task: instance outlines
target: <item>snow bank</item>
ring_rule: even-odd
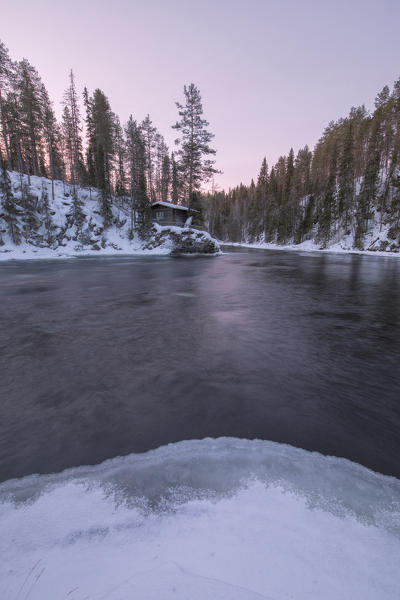
[[[221,253],[219,243],[207,232],[190,228],[170,227],[165,227],[157,226],[157,232],[145,246],[152,250],[158,246],[169,248],[172,255],[215,255]]]
[[[109,600],[140,599],[230,599],[283,598],[337,600],[341,598],[396,599],[400,598],[400,481],[376,473],[343,459],[327,457],[271,442],[221,439],[181,442],[144,454],[114,459],[97,466],[72,469],[57,475],[33,476],[0,484],[0,594],[2,598],[28,597],[32,600],[100,598]]]
[[[266,243],[262,242],[248,243],[244,242],[238,243],[219,241],[219,244],[228,246],[270,250],[294,251],[311,252],[332,253],[347,254],[359,254],[363,255],[376,256],[400,258],[400,252],[386,251],[359,250],[350,246],[339,242],[331,244],[328,248],[323,248],[313,240],[307,240],[299,244],[288,244],[284,245],[273,243]]]

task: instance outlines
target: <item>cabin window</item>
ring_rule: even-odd
[[[156,219],[162,220],[164,217],[164,212],[162,211],[156,211]]]

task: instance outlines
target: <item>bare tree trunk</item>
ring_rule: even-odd
[[[0,120],[2,128],[2,131],[5,149],[6,152],[7,164],[8,169],[11,170],[12,168],[11,157],[7,138],[6,131],[5,122],[4,120],[2,104],[3,102],[1,94],[1,89],[0,92]]]

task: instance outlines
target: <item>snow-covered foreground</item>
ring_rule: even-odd
[[[110,600],[141,599],[289,599],[398,599],[400,595],[400,480],[377,474],[344,459],[327,457],[271,442],[222,438],[177,443],[145,454],[113,459],[95,467],[81,467],[56,475],[34,475],[0,485],[0,595],[2,599],[52,600],[56,598]]]

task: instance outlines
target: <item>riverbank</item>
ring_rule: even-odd
[[[67,258],[83,256],[145,255],[202,254],[212,255],[220,253],[219,243],[206,232],[191,228],[161,226],[155,222],[145,239],[140,238],[135,224],[139,217],[132,213],[125,198],[112,198],[110,209],[111,216],[106,227],[101,213],[97,190],[78,187],[74,188],[61,181],[51,181],[43,177],[32,176],[21,185],[20,173],[7,172],[7,190],[12,203],[12,214],[0,213],[0,261],[15,259],[19,260],[61,258]],[[4,200],[4,193],[0,191],[0,205]]]
[[[310,240],[305,241],[300,244],[295,244],[281,245],[273,243],[238,243],[226,242],[219,240],[219,244],[222,246],[228,246],[249,248],[269,250],[308,252],[313,253],[313,252],[333,254],[355,254],[371,256],[392,257],[399,259],[400,257],[400,252],[396,252],[377,250],[360,250],[353,248],[342,247],[339,243],[326,248],[321,248],[320,245]]]
[[[153,234],[146,240],[141,240],[137,235],[131,240],[127,237],[121,237],[120,232],[110,231],[102,244],[82,245],[73,240],[69,240],[65,243],[55,248],[37,246],[27,243],[16,246],[10,243],[0,248],[0,261],[14,260],[51,259],[61,259],[88,256],[106,256],[127,255],[138,256],[155,255],[159,256],[178,255],[202,255],[213,256],[221,253],[220,247],[217,241],[206,232],[193,229],[185,229],[177,227],[161,227],[155,223]]]

